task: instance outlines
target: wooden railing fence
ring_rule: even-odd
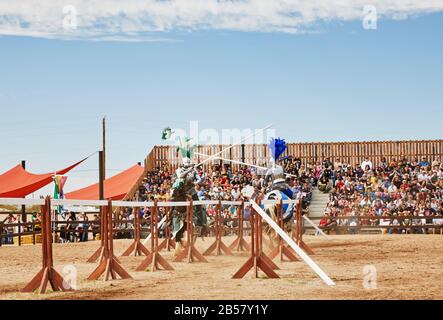
[[[431,161],[438,157],[443,157],[443,140],[418,140],[416,141],[385,141],[353,142],[306,143],[289,143],[287,151],[285,155],[300,159],[304,165],[314,161],[322,161],[328,158],[335,161],[338,157],[342,162],[355,166],[363,162],[367,156],[375,165],[380,162],[384,157],[389,162],[394,159],[398,160],[405,157],[411,162],[416,158],[420,160],[424,157]],[[227,159],[244,162],[256,165],[266,165],[270,158],[270,154],[267,145],[262,144],[260,145],[239,145],[223,153],[221,157]],[[170,170],[174,169],[180,165],[181,158],[177,151],[175,146],[156,146],[151,152],[147,159],[150,168],[162,166],[167,166]],[[200,154],[211,155],[218,153],[228,146],[224,145],[201,145],[197,147],[196,153]],[[206,158],[200,155],[195,155],[195,162],[198,163]],[[206,167],[216,164],[222,164],[221,160],[215,160],[208,163]],[[233,167],[238,169],[239,165],[234,164]]]

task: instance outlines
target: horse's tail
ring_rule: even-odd
[[[267,207],[265,207],[265,209],[266,213],[270,216],[272,220],[278,224],[277,210],[277,206],[275,205],[271,205]],[[265,223],[264,226],[264,232],[268,235],[275,239],[277,239],[278,235],[272,227]]]

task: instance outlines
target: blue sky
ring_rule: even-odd
[[[290,141],[334,141],[402,139],[441,139],[443,111],[443,12],[409,17],[403,20],[381,19],[376,30],[364,30],[360,21],[329,22],[320,24],[314,32],[294,34],[281,32],[253,32],[218,30],[170,31],[164,33],[170,41],[134,42],[49,39],[23,36],[0,36],[0,103],[2,115],[0,119],[0,173],[26,159],[31,172],[44,172],[61,168],[99,149],[101,141],[100,119],[106,115],[108,122],[108,176],[143,160],[153,145],[161,143],[160,134],[165,126],[188,128],[190,120],[198,120],[201,128],[260,128],[272,122],[278,135]],[[97,165],[95,156],[71,175],[66,189],[71,190],[95,181]]]

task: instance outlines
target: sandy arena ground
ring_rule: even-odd
[[[243,280],[231,280],[232,276],[248,258],[247,253],[237,254],[233,257],[209,257],[210,264],[174,264],[175,272],[160,272],[154,273],[133,271],[141,261],[140,257],[121,258],[123,265],[133,276],[135,280],[106,282],[101,281],[91,282],[83,280],[94,270],[95,264],[84,263],[97,248],[99,243],[54,245],[55,268],[60,271],[67,265],[74,265],[78,271],[78,291],[67,293],[53,293],[46,295],[22,294],[17,292],[24,287],[39,270],[41,259],[41,246],[9,247],[0,247],[0,299],[105,299],[188,300],[201,299],[240,300],[244,299],[265,300],[368,299],[443,299],[443,237],[436,235],[414,235],[402,236],[393,236],[334,236],[332,243],[320,238],[306,237],[306,241],[316,252],[314,259],[338,285],[334,287],[327,287],[303,262],[291,263],[278,263],[282,270],[278,272],[282,279],[272,280],[264,278],[254,279],[249,275]],[[365,290],[363,268],[368,265],[377,267],[377,290]],[[116,253],[120,254],[132,241],[115,241]],[[202,250],[211,244],[212,239],[198,242],[198,247]],[[173,253],[163,253],[170,262]],[[231,243],[233,239],[225,239],[225,243]]]

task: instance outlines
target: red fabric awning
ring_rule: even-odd
[[[136,165],[104,181],[104,193],[105,199],[118,200],[123,200],[125,197],[144,174],[144,168],[139,165]],[[77,200],[99,200],[99,184],[97,183],[88,187],[66,194],[65,197],[66,199]]]
[[[0,176],[0,198],[23,198],[53,182],[53,174],[62,175],[67,173],[79,165],[87,159],[87,157],[81,161],[65,169],[51,173],[38,175],[27,172],[20,164]]]

